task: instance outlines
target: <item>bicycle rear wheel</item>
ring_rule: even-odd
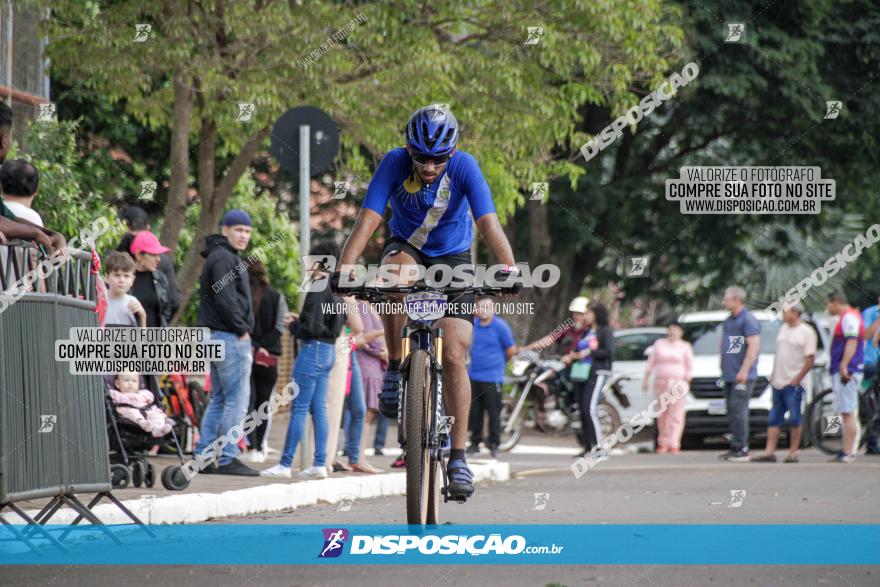
[[[432,493],[431,488],[431,465],[437,461],[432,461],[427,441],[431,417],[429,396],[431,387],[431,367],[428,353],[421,348],[412,352],[410,359],[405,392],[405,398],[406,464],[407,479],[406,483],[407,523],[421,525],[428,523],[428,513],[431,494],[439,490],[436,483]]]
[[[834,410],[832,390],[826,390],[816,396],[809,405],[807,416],[809,429],[811,438],[816,447],[828,454],[837,454],[843,449],[843,424],[842,419]]]

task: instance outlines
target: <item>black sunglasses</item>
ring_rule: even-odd
[[[416,153],[412,153],[411,156],[415,163],[422,166],[431,163],[438,167],[446,164],[452,155],[448,154],[441,157],[433,157],[428,155],[424,155]]]

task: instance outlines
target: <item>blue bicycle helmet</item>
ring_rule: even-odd
[[[406,126],[406,134],[407,144],[413,148],[417,153],[428,156],[441,157],[450,153],[456,146],[459,132],[457,120],[445,104],[433,104],[422,108],[413,113]]]

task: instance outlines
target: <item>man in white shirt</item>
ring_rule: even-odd
[[[781,428],[785,421],[785,415],[788,411],[790,428],[789,453],[785,460],[786,463],[798,463],[801,431],[802,404],[805,390],[810,384],[809,374],[813,366],[817,349],[817,336],[814,330],[801,320],[802,308],[798,304],[783,313],[783,322],[776,339],[776,351],[771,379],[773,391],[773,403],[768,418],[768,431],[765,452],[761,455],[752,458],[751,462],[776,462],[775,452]]]
[[[20,159],[5,162],[0,169],[0,188],[3,194],[3,200],[7,208],[17,217],[28,221],[40,227],[45,227],[39,213],[32,209],[33,200],[37,196],[39,189],[39,172],[32,164]]]

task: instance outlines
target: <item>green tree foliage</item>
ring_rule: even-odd
[[[584,102],[617,108],[626,103],[632,84],[657,79],[683,37],[670,12],[657,0],[624,0],[613,3],[571,0],[542,4],[483,0],[462,5],[404,0],[380,3],[251,1],[113,2],[54,0],[47,29],[53,74],[114,101],[125,100],[127,110],[146,126],[171,129],[169,189],[162,238],[173,247],[183,227],[189,173],[195,171],[201,205],[197,235],[212,231],[236,184],[265,141],[270,125],[285,109],[302,104],[318,105],[332,114],[343,130],[343,161],[355,171],[370,171],[381,154],[400,143],[400,130],[409,112],[428,102],[448,102],[463,122],[463,147],[478,154],[494,191],[500,215],[509,215],[522,200],[521,188],[550,174],[574,179],[581,170],[570,162],[571,148],[585,136],[576,126],[576,115]],[[180,283],[185,296],[193,289],[201,264],[197,250],[191,248],[181,268]],[[256,109],[251,122],[238,121],[238,103],[253,103]],[[138,22],[153,26],[147,41],[133,42]],[[539,43],[527,45],[528,27],[544,27]],[[357,26],[345,36],[336,34],[361,15]],[[560,157],[551,152],[558,147],[569,151]]]
[[[255,187],[253,178],[248,173],[238,184],[230,203],[230,208],[239,208],[247,211],[251,217],[253,225],[252,237],[248,248],[242,255],[247,263],[251,256],[258,258],[267,268],[270,285],[283,295],[291,308],[295,308],[299,300],[300,271],[298,234],[286,219],[277,215],[275,202],[268,198],[253,197]],[[188,217],[180,236],[178,246],[175,252],[177,264],[181,264],[187,252],[195,246],[197,250],[202,251],[204,243],[193,242],[195,234],[193,227],[198,225],[198,208],[190,207],[187,212]],[[188,304],[181,314],[182,324],[195,325],[199,297],[198,292],[188,300]]]
[[[819,0],[785,4],[740,0],[718,7],[701,2],[679,1],[687,50],[669,72],[678,71],[691,59],[700,63],[699,77],[635,127],[626,128],[613,145],[583,165],[585,172],[573,187],[567,178],[552,179],[547,202],[527,202],[507,228],[532,264],[551,259],[562,267],[562,286],[535,294],[537,335],[563,320],[559,309],[582,288],[597,289],[615,281],[631,301],[636,295],[662,299],[674,310],[717,308],[723,287],[739,281],[752,287],[752,303],[759,307],[796,284],[844,243],[880,219],[880,202],[876,190],[880,120],[870,113],[880,112],[880,93],[871,90],[880,69],[880,38],[876,35],[880,13],[876,0],[831,3]],[[678,177],[682,165],[812,165],[837,182],[837,201],[824,204],[821,216],[681,215],[678,204],[664,200],[664,180]],[[830,284],[849,288],[856,300],[877,286],[880,252],[876,246]],[[586,104],[583,109],[583,129],[596,134],[621,112],[616,109]],[[628,256],[651,255],[650,279],[622,278]],[[727,22],[745,22],[746,34],[744,43],[723,43]],[[837,120],[824,120],[827,100],[843,100],[844,110]],[[644,83],[634,87],[628,105],[634,105],[657,86]]]
[[[480,160],[520,260],[560,265],[563,281],[556,289],[529,294],[536,304],[535,333],[562,320],[561,309],[582,287],[597,289],[615,280],[628,300],[638,295],[664,299],[671,308],[695,309],[714,305],[716,292],[735,280],[748,283],[758,304],[784,290],[789,278],[880,217],[876,184],[879,93],[872,90],[880,66],[879,13],[876,1],[769,3],[756,0],[734,0],[721,6],[698,1],[665,2],[628,0],[609,3],[564,0],[552,3],[475,1],[463,5],[401,0],[382,2],[185,1],[172,3],[57,0],[48,29],[53,74],[74,88],[124,110],[135,122],[162,137],[164,152],[146,163],[145,173],[166,184],[163,240],[181,241],[213,231],[253,157],[267,148],[265,137],[273,120],[289,107],[310,103],[330,112],[342,130],[342,153],[334,173],[369,178],[383,152],[402,143],[400,131],[410,111],[429,102],[448,102],[462,123],[462,146]],[[837,182],[838,199],[819,216],[789,218],[769,216],[684,216],[663,197],[664,182],[686,165],[816,165]],[[577,149],[690,60],[700,63],[699,77],[598,156],[585,163]],[[844,276],[850,290],[866,292],[875,282],[880,250],[871,249]],[[651,255],[650,279],[622,279],[620,273],[628,256]],[[180,273],[184,289],[198,278],[198,247],[189,247]],[[544,202],[525,199],[531,182],[550,180],[550,195]],[[727,21],[747,24],[744,43],[724,43]],[[837,120],[823,120],[826,100],[843,100],[843,111]],[[246,124],[236,119],[240,101],[256,104],[254,118]],[[136,23],[153,25],[147,42],[133,43]],[[367,19],[337,41],[333,35],[361,13]],[[198,190],[198,207],[186,209],[186,193]],[[536,43],[526,44],[530,28],[544,27]]]
[[[69,239],[89,227],[100,217],[106,218],[112,228],[96,241],[97,250],[102,251],[113,248],[125,230],[114,208],[107,203],[103,196],[100,179],[112,172],[112,165],[102,158],[81,153],[77,144],[79,121],[62,121],[57,123],[29,122],[15,139],[13,148],[6,159],[25,159],[32,163],[40,172],[40,189],[32,207],[40,213],[45,226],[62,233]]]

